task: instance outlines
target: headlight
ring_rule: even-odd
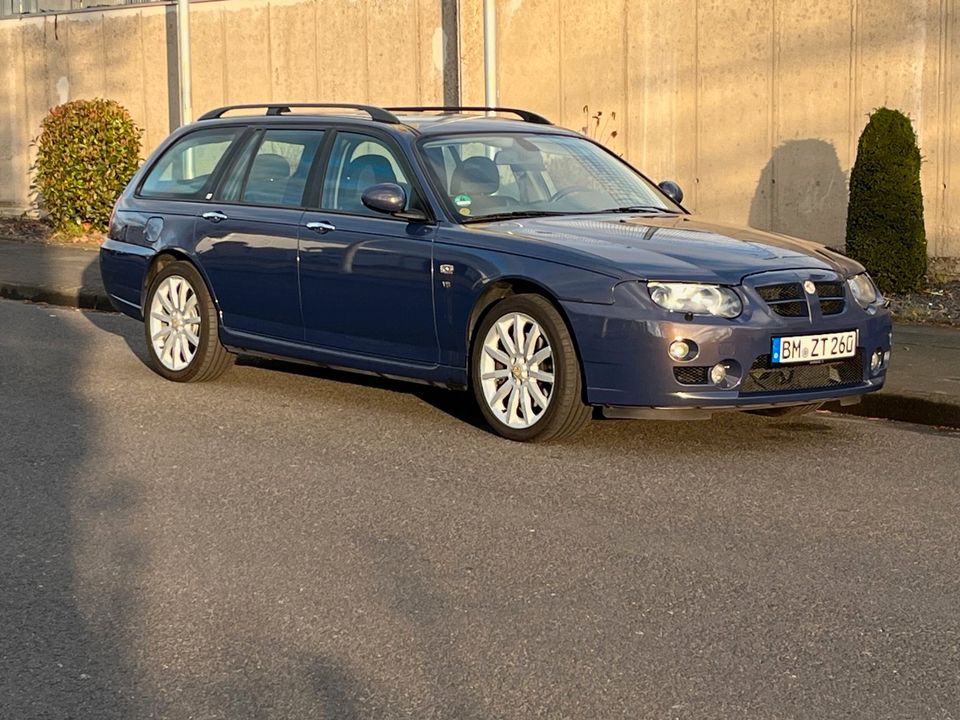
[[[847,283],[855,300],[861,307],[865,309],[874,304],[878,303],[880,299],[880,294],[875,284],[867,273],[861,273],[848,279]]]
[[[649,282],[647,285],[650,296],[654,303],[667,310],[698,315],[710,315],[727,318],[737,317],[742,312],[742,302],[736,292],[729,288],[721,286],[691,283],[677,283]]]

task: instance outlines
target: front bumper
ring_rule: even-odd
[[[700,413],[685,412],[682,416],[691,418],[720,410],[743,410],[806,404],[836,400],[855,403],[861,395],[883,388],[887,365],[871,372],[870,357],[874,352],[889,353],[892,323],[889,312],[881,307],[869,314],[849,299],[842,313],[825,317],[813,312],[808,318],[782,318],[747,293],[743,315],[733,320],[697,316],[688,321],[682,314],[669,313],[652,304],[641,283],[625,283],[617,287],[613,306],[568,302],[562,304],[573,329],[584,370],[587,403],[605,408],[606,415],[627,417],[650,416],[645,410],[704,410]],[[772,337],[837,332],[859,330],[857,356],[849,361],[782,366],[769,365]],[[705,368],[733,360],[742,370],[743,383],[732,389],[722,389],[709,381],[683,384],[674,368]],[[700,348],[697,358],[678,362],[668,355],[669,344],[676,339],[692,340]]]

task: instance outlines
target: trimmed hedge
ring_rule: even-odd
[[[35,168],[35,188],[41,193],[43,206],[56,229],[74,231],[91,229],[105,231],[116,199],[139,166],[142,130],[136,126],[127,110],[114,101],[101,99],[72,101],[52,109],[42,122]]]
[[[846,253],[863,264],[884,292],[902,293],[919,288],[926,273],[927,256],[920,177],[921,157],[915,133],[908,117],[897,110],[881,108],[872,113],[859,141],[857,157],[850,178],[850,192],[846,233]]]

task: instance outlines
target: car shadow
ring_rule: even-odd
[[[486,432],[491,432],[475,403],[472,393],[374,375],[302,363],[241,355],[237,360],[237,365],[241,367],[253,367],[281,373],[319,379],[342,384],[352,385],[410,395],[456,420]]]

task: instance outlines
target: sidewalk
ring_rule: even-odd
[[[840,408],[835,403],[831,410],[854,414],[922,424],[960,428],[960,329],[898,324],[894,330],[894,343],[891,367],[884,390],[864,396],[862,404]],[[101,281],[96,250],[15,242],[0,238],[0,297],[91,309],[113,310]]]
[[[99,270],[99,255],[96,249],[23,243],[0,238],[0,297],[38,302],[46,302],[51,304],[109,311],[113,309],[102,283]]]

